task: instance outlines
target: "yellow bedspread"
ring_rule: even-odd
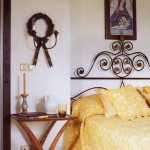
[[[94,116],[88,118],[82,123],[80,131],[80,139],[82,150],[150,150],[150,117],[145,117],[140,119],[136,119],[132,121],[124,121],[119,118],[115,118],[107,119],[102,115],[92,115]]]
[[[108,119],[103,115],[95,115],[88,117],[81,123],[81,128],[79,125],[77,119],[75,122],[71,122],[70,125],[67,130],[65,145],[64,149],[67,150],[150,150],[150,117],[144,117],[140,119],[136,119],[132,121],[124,121],[118,117],[114,118]]]

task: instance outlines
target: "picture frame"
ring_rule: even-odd
[[[105,3],[105,39],[120,39],[120,36],[124,35],[125,40],[135,40],[137,39],[136,30],[136,0],[103,0],[105,1],[104,5]]]

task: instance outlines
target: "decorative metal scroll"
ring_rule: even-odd
[[[73,102],[77,100],[79,97],[80,96],[83,94],[84,94],[89,91],[91,91],[97,89],[107,89],[103,87],[91,87],[93,88],[89,88],[83,91],[72,97],[71,98],[72,103]]]
[[[119,41],[112,42],[111,49],[115,52],[103,51],[97,54],[94,58],[90,68],[85,74],[85,72],[84,68],[80,67],[77,70],[76,68],[75,74],[76,78],[81,79],[87,79],[94,66],[97,61],[98,61],[98,64],[99,68],[105,71],[109,71],[108,70],[112,71],[112,72],[117,79],[122,79],[122,82],[121,84],[125,84],[123,83],[123,79],[125,79],[134,71],[140,71],[144,69],[146,63],[150,68],[150,64],[148,59],[144,53],[140,52],[136,52],[132,53],[130,52],[133,48],[133,44],[129,41],[125,41],[124,38],[124,36],[121,36]],[[94,79],[101,79],[99,78],[91,78]],[[109,79],[114,79],[112,78],[106,78]],[[70,78],[73,79],[75,78]],[[137,79],[139,78],[134,78]]]

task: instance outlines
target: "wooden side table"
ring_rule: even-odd
[[[50,131],[51,131],[53,127],[57,121],[66,121],[66,122],[62,128],[61,128],[56,136],[53,141],[49,148],[49,150],[54,150],[55,147],[59,139],[67,126],[67,125],[69,122],[69,120],[74,120],[72,119],[76,118],[69,115],[64,116],[66,117],[60,117],[56,115],[52,116],[54,115],[47,117],[49,118],[36,118],[32,119],[26,118],[21,118],[16,114],[15,114],[10,115],[18,122],[26,134],[30,141],[32,145],[34,150],[43,150],[43,148],[42,148]],[[41,138],[41,140],[38,140],[34,134],[25,123],[26,122],[36,122],[38,121],[46,121],[50,122],[50,123],[46,130]]]

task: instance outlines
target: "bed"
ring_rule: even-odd
[[[76,71],[77,77],[71,79],[92,79],[87,76],[92,69],[97,58],[102,56],[104,54],[109,60],[109,64],[107,59],[101,58],[99,65],[104,71],[111,70],[115,76],[115,78],[111,78],[107,77],[103,78],[95,77],[93,79],[113,79],[122,81],[118,88],[114,88],[108,89],[104,87],[93,87],[82,92],[71,98],[72,100],[71,114],[77,118],[70,122],[65,132],[64,139],[64,150],[150,150],[150,145],[149,147],[150,139],[150,86],[136,87],[130,84],[124,84],[124,80],[128,79],[132,79],[141,80],[139,79],[149,80],[149,78],[132,78],[128,76],[134,71],[141,71],[145,66],[144,60],[149,67],[150,67],[148,59],[144,54],[140,52],[130,53],[126,52],[131,50],[133,46],[130,41],[125,42],[123,36],[119,41],[115,41],[112,45],[112,47],[115,51],[118,50],[118,52],[112,53],[105,51],[99,53],[93,60],[91,67],[87,73],[84,73],[84,69],[80,67]],[[94,93],[86,95],[84,93],[92,90]],[[140,56],[143,59],[136,59]]]

